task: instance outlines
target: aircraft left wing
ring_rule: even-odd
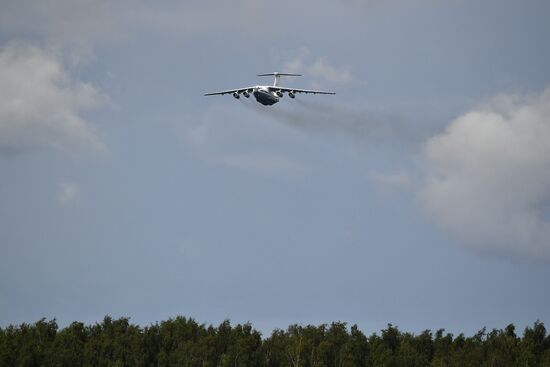
[[[252,93],[254,87],[244,87],[246,88],[235,89],[222,91],[218,92],[208,93],[204,94],[204,96],[219,95],[229,94],[238,93],[242,93],[245,91],[249,92],[247,93]]]
[[[316,94],[324,94],[333,95],[337,93],[333,92],[323,91],[310,90],[300,89],[281,87],[276,86],[278,87],[272,86],[274,87],[269,87],[269,90],[272,91],[290,92],[295,93]]]

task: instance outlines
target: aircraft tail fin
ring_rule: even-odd
[[[275,77],[273,86],[277,87],[278,85],[279,87],[279,81],[281,76],[301,76],[301,74],[284,73],[274,72],[273,73],[259,74],[256,76],[273,76]]]

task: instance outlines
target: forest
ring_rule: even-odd
[[[538,321],[518,334],[513,323],[502,329],[487,330],[483,328],[473,336],[454,335],[441,329],[434,332],[426,330],[419,334],[404,332],[390,324],[378,333],[367,336],[355,325],[350,327],[342,322],[313,326],[290,325],[286,330],[276,329],[266,338],[249,323],[233,325],[227,320],[217,326],[201,324],[193,319],[179,316],[144,327],[130,323],[129,318],[114,319],[107,315],[102,321],[89,326],[76,321],[64,328],[59,328],[56,321],[43,319],[31,324],[10,325],[0,329],[0,367],[69,366],[112,367],[135,366],[243,367],[262,366],[298,367],[412,366],[550,366],[550,338],[543,323]]]

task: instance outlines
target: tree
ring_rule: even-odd
[[[374,333],[367,338],[354,324],[349,330],[344,322],[335,322],[328,325],[290,325],[287,330],[274,330],[268,338],[262,340],[261,334],[249,323],[232,326],[228,319],[216,327],[198,323],[192,318],[178,317],[150,325],[144,328],[129,322],[128,318],[113,319],[107,315],[102,322],[87,326],[79,322],[75,322],[59,331],[56,321],[42,319],[33,324],[10,325],[0,329],[0,366],[32,367],[36,366],[137,367],[153,366],[164,367],[181,366],[190,367],[335,367],[384,366],[505,366],[550,366],[550,340],[543,323],[538,321],[525,329],[522,337],[516,336],[515,327],[511,324],[502,329],[494,329],[489,332],[484,328],[472,336],[445,334],[443,329],[437,330],[433,336],[429,329],[417,335],[401,331],[391,324],[378,335]]]

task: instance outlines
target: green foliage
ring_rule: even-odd
[[[522,337],[517,336],[514,324],[487,332],[485,328],[469,338],[461,334],[455,337],[441,329],[432,334],[429,329],[417,335],[405,332],[390,324],[377,335],[365,336],[356,325],[350,327],[341,322],[316,326],[291,325],[285,330],[275,330],[265,340],[249,323],[233,325],[227,320],[216,326],[201,324],[190,318],[178,317],[142,328],[129,322],[128,318],[113,319],[107,315],[101,323],[87,326],[77,321],[59,331],[55,320],[42,319],[34,323],[0,328],[0,366],[33,367],[49,366],[58,367],[72,366],[77,367],[146,367],[150,366],[167,367],[179,366],[190,367],[300,367],[427,366],[439,367],[448,366],[550,366],[550,340],[543,323],[538,321],[524,330]]]

